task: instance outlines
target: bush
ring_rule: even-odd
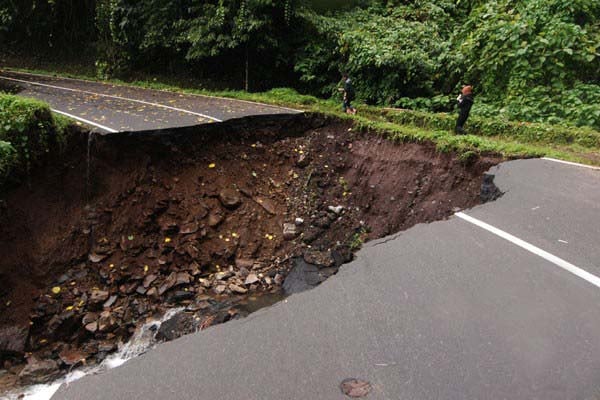
[[[0,93],[0,186],[10,180],[17,180],[31,170],[31,168],[41,164],[49,152],[60,148],[65,139],[64,134],[65,127],[63,122],[58,123],[54,118],[48,105],[38,101]]]
[[[468,133],[483,136],[496,136],[514,139],[526,143],[537,142],[551,144],[576,144],[588,148],[600,148],[600,132],[590,128],[581,128],[539,123],[515,122],[500,118],[491,118],[472,116],[467,123],[466,128]],[[388,121],[404,125],[410,125],[435,130],[453,130],[456,122],[456,114],[437,113],[437,114],[411,110],[395,111],[383,111],[382,114]]]

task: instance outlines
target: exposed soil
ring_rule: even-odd
[[[443,219],[458,210],[479,204],[483,173],[502,159],[493,155],[461,163],[455,155],[437,153],[433,145],[395,144],[374,135],[353,130],[351,126],[313,115],[237,121],[185,131],[151,135],[95,136],[91,142],[90,179],[88,186],[87,135],[73,142],[60,160],[51,160],[48,167],[33,174],[28,183],[7,193],[0,214],[0,393],[20,379],[20,384],[44,381],[80,363],[97,364],[147,318],[175,305],[187,305],[188,319],[176,322],[178,331],[194,331],[245,314],[237,304],[261,293],[280,292],[286,276],[297,262],[314,267],[325,278],[335,273],[363,242],[409,228],[413,224]],[[47,371],[36,374],[29,371],[47,360]],[[23,372],[24,360],[29,358],[29,365]]]

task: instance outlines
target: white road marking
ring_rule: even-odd
[[[56,109],[50,108],[54,112],[68,117],[79,121],[89,125],[97,127],[107,131],[111,133],[117,133],[118,131],[108,127],[99,124],[88,120],[68,113]]]
[[[219,96],[207,95],[199,94],[195,93],[181,92],[165,89],[151,89],[141,88],[139,89],[150,90],[160,92],[175,94],[183,94],[193,96],[226,100],[232,102],[238,102],[252,104],[267,107],[286,110],[298,113],[304,113],[304,111],[287,107],[263,103],[248,100],[244,100]],[[109,82],[93,81],[77,78],[63,77],[31,73],[19,71],[12,71],[8,68],[7,71],[19,74],[26,75],[49,78],[52,79],[61,79],[88,83],[91,82],[113,87],[115,86],[129,88],[138,88],[139,87]]]
[[[595,170],[600,170],[600,167],[597,167],[578,163],[561,160],[547,157],[542,157],[542,159],[558,163],[566,164],[569,165],[574,166],[587,168]]]
[[[467,215],[462,212],[459,212],[454,215],[464,220],[488,231],[524,249],[539,256],[565,270],[575,275],[600,288],[600,278],[566,261],[543,250],[508,233],[490,225],[482,221]]]
[[[181,112],[206,118],[212,120],[216,122],[224,122],[221,120],[204,114],[165,105],[157,103],[148,102],[141,100],[134,99],[111,95],[93,92],[84,90],[69,88],[30,81],[0,76],[0,79],[3,79],[18,82],[61,90],[89,94],[103,97],[112,98],[125,101],[134,102],[147,105],[168,109],[174,111]]]

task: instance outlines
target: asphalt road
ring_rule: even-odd
[[[123,366],[100,375],[87,377],[60,389],[52,399],[236,399],[345,399],[339,388],[341,381],[352,376],[368,380],[374,387],[367,399],[600,399],[600,286],[565,269],[563,262],[587,272],[600,274],[600,171],[539,160],[507,162],[494,169],[497,184],[505,194],[501,199],[465,212],[563,259],[544,258],[460,217],[416,227],[404,232],[366,245],[355,260],[322,285],[241,320],[222,325],[162,345]]]
[[[179,128],[223,121],[250,116],[282,114],[293,114],[301,111],[247,101],[178,93],[73,79],[28,74],[0,70],[0,87],[23,96],[46,101],[54,111],[71,117],[101,133],[128,132]]]

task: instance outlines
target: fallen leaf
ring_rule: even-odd
[[[61,288],[58,286],[54,286],[56,287],[53,287],[51,291],[52,291],[53,294],[59,294],[61,292]]]

